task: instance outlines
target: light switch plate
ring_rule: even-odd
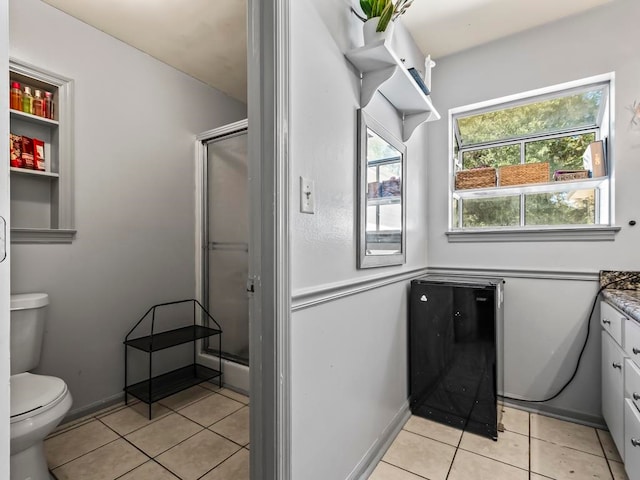
[[[307,178],[300,176],[300,210],[302,213],[315,214],[315,193],[314,182]]]

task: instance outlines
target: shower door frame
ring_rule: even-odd
[[[208,144],[216,140],[220,141],[242,135],[248,135],[248,120],[246,119],[198,134],[196,138],[196,195],[197,199],[196,212],[196,237],[201,237],[196,246],[196,291],[199,299],[208,311],[212,311],[209,301],[209,270],[210,262],[209,248],[211,241],[209,237],[209,179]],[[220,353],[225,360],[247,365],[244,360],[240,360],[223,351]],[[201,343],[205,346],[198,353],[203,355],[217,353],[209,349],[209,342],[207,338]],[[247,279],[247,291],[249,288],[249,279]]]

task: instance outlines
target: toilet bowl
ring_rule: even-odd
[[[29,373],[39,362],[43,334],[44,330],[45,308],[48,303],[48,296],[44,294],[11,295],[11,330],[10,427],[10,480],[50,480],[44,449],[44,440],[62,420],[71,407],[72,397],[64,381],[55,377]]]

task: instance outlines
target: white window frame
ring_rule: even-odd
[[[608,73],[525,92],[451,109],[448,114],[449,150],[448,229],[446,233],[449,242],[560,241],[588,241],[613,240],[620,227],[615,226],[615,206],[614,202],[615,170],[614,138],[615,72]],[[601,209],[607,209],[603,216],[606,222],[591,225],[535,226],[485,227],[481,228],[463,227],[454,227],[457,223],[454,218],[455,184],[456,163],[460,160],[454,150],[456,118],[463,115],[476,114],[494,110],[498,107],[505,108],[529,103],[537,97],[541,99],[549,98],[599,84],[606,84],[608,88],[608,96],[602,115],[599,134],[596,139],[607,138],[607,161],[608,175],[599,187],[597,203]],[[528,185],[522,187],[522,193],[546,193],[550,187]],[[514,140],[504,143],[518,143]],[[541,138],[556,136],[551,134]],[[601,220],[597,214],[596,222]]]

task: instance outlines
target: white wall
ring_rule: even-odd
[[[348,2],[337,0],[322,2],[295,0],[291,5],[290,219],[293,310],[291,321],[292,457],[292,479],[344,479],[356,474],[366,465],[367,455],[379,447],[384,433],[407,407],[407,376],[406,324],[408,281],[403,280],[384,287],[379,285],[393,275],[423,269],[426,265],[426,172],[426,126],[419,127],[407,143],[407,262],[403,266],[356,270],[357,240],[357,110],[359,106],[359,76],[344,56],[345,52],[360,45],[362,24],[350,13]],[[376,97],[366,111],[399,138],[400,123],[396,113],[384,98]],[[299,176],[315,180],[317,212],[313,215],[299,213]],[[398,28],[401,54],[411,61],[416,49],[407,33]],[[340,299],[356,282],[364,291]],[[310,298],[321,303],[305,308],[299,306]]]
[[[506,270],[509,275],[505,289],[506,316],[505,321],[505,387],[507,394],[540,399],[553,392],[570,371],[583,337],[586,312],[597,288],[595,281],[571,281],[571,275],[562,272],[596,272],[601,269],[620,269],[637,270],[640,266],[637,247],[640,242],[640,226],[630,227],[627,221],[638,218],[638,184],[640,180],[640,132],[629,128],[630,113],[627,107],[640,98],[640,64],[637,51],[637,20],[640,16],[640,3],[634,0],[621,0],[577,16],[441,59],[433,72],[433,99],[438,110],[446,115],[448,109],[612,71],[616,72],[615,95],[615,150],[616,222],[622,228],[613,242],[447,243],[448,136],[446,120],[429,125],[428,236],[429,267]],[[562,397],[551,403],[556,410],[577,418],[600,418],[599,342],[594,341],[589,345],[577,380]],[[560,272],[559,277],[534,280],[516,279],[526,270]]]
[[[43,291],[49,293],[51,301],[40,372],[59,376],[67,382],[74,398],[73,413],[120,394],[123,386],[123,337],[151,304],[193,297],[195,286],[194,144],[196,134],[244,118],[247,110],[244,105],[91,27],[37,0],[11,0],[10,5],[10,55],[75,80],[75,221],[78,234],[72,245],[15,245],[12,254],[11,292]]]

